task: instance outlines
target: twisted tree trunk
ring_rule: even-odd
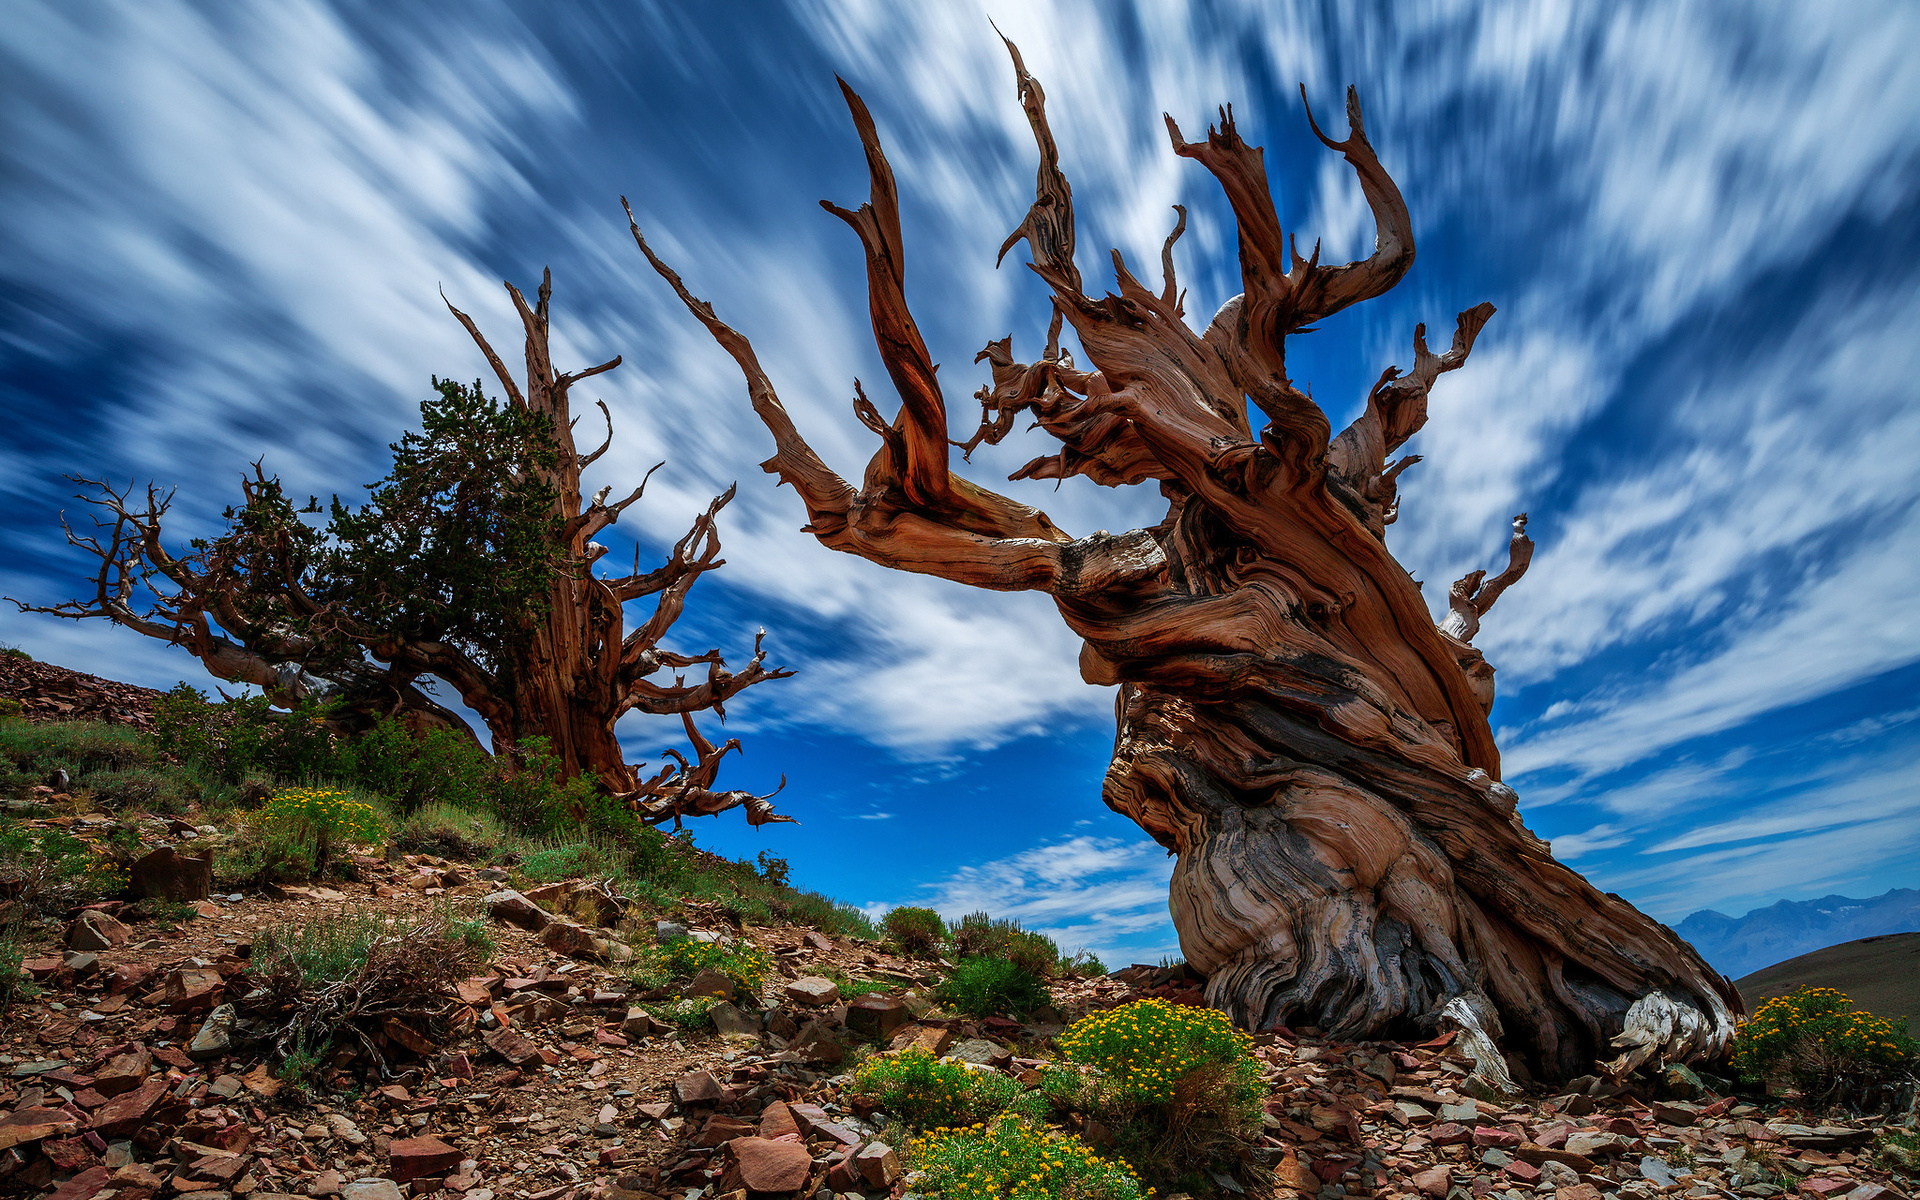
[[[1155,528],[1071,539],[1041,513],[980,488],[949,470],[946,405],[903,293],[903,251],[894,181],[865,105],[842,84],[871,167],[872,201],[854,212],[826,205],[856,230],[866,250],[874,337],[904,404],[889,424],[859,390],[855,413],[883,442],[857,490],[825,466],[796,430],[749,346],[634,235],[650,262],[741,367],[778,451],[764,466],[800,492],[819,541],[876,562],[994,589],[1045,589],[1084,644],[1080,668],[1088,683],[1118,685],[1116,743],[1103,798],[1178,856],[1169,904],[1187,961],[1208,975],[1207,997],[1247,1028],[1313,1023],[1346,1038],[1459,1027],[1486,1084],[1510,1087],[1509,1064],[1559,1078],[1586,1069],[1611,1041],[1621,1073],[1652,1057],[1699,1058],[1727,1047],[1738,994],[1670,931],[1559,863],[1519,819],[1488,723],[1493,670],[1470,644],[1481,615],[1525,569],[1533,547],[1517,517],[1508,570],[1491,582],[1480,571],[1455,585],[1449,621],[1440,628],[1383,539],[1398,510],[1396,450],[1426,422],[1427,393],[1439,374],[1462,366],[1492,306],[1462,312],[1451,348],[1434,355],[1417,329],[1412,371],[1389,370],[1371,390],[1365,413],[1336,439],[1323,412],[1286,377],[1285,337],[1393,286],[1413,262],[1407,208],[1366,140],[1357,99],[1348,93],[1349,138],[1323,141],[1353,165],[1377,221],[1377,248],[1367,260],[1330,268],[1289,251],[1268,195],[1260,151],[1241,142],[1228,112],[1203,143],[1186,143],[1169,117],[1174,152],[1200,161],[1222,184],[1238,217],[1243,290],[1198,334],[1187,325],[1172,263],[1184,209],[1162,253],[1163,289],[1149,291],[1114,253],[1118,294],[1085,296],[1075,263],[1071,190],[1060,170],[1040,88],[1008,43],[1041,158],[1033,207],[1001,252],[1023,239],[1054,296],[1054,317],[1040,358],[1018,363],[1008,337],[981,351],[992,372],[978,431],[961,448],[1002,439],[1025,412],[1062,445],[1014,478],[1082,476],[1108,486],[1156,480],[1170,507]],[[1069,321],[1092,363],[1082,371],[1058,345]],[[1256,434],[1247,401],[1266,417]]]

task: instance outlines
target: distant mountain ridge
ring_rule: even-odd
[[[1885,934],[1920,931],[1920,889],[1891,889],[1884,895],[1863,899],[1832,895],[1801,902],[1782,901],[1735,918],[1712,910],[1696,911],[1673,928],[1693,945],[1713,967],[1733,979],[1805,953],[1839,943]]]

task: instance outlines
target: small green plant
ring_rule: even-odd
[[[1892,1021],[1856,1010],[1848,997],[1835,989],[1803,987],[1788,995],[1769,1000],[1737,1027],[1732,1064],[1746,1080],[1756,1083],[1785,1078],[1814,1100],[1836,1101],[1884,1082],[1894,1073],[1913,1064],[1920,1055],[1920,1043],[1908,1035],[1905,1017]]]
[[[936,991],[936,997],[943,1004],[969,1016],[981,1018],[1009,1013],[1024,1013],[1050,1003],[1051,997],[1043,980],[1030,971],[1006,959],[979,957],[963,959]]]
[[[712,969],[728,976],[738,990],[750,995],[757,994],[764,982],[771,966],[768,956],[757,947],[743,941],[729,947],[716,942],[705,942],[690,938],[681,938],[659,948],[658,955],[660,965],[675,978],[690,978],[703,970]]]
[[[33,996],[38,990],[23,965],[27,948],[27,937],[22,923],[17,917],[0,926],[0,1012],[9,1011],[15,1002]]]
[[[1058,972],[1063,975],[1075,975],[1087,978],[1102,976],[1108,973],[1108,969],[1099,957],[1091,951],[1083,949],[1072,955],[1061,955],[1058,966]]]
[[[650,1015],[666,1023],[690,1030],[711,1027],[711,1009],[720,1001],[711,997],[689,997],[683,999],[640,1005]]]
[[[9,698],[0,698],[0,722],[18,720],[23,717],[24,707],[21,701]]]
[[[917,1189],[951,1200],[1139,1200],[1153,1194],[1124,1160],[1111,1161],[1096,1154],[1076,1137],[1058,1132],[1011,1112],[985,1122],[957,1129],[937,1129],[913,1142],[909,1155],[911,1165],[926,1175]]]
[[[10,657],[33,662],[31,655],[19,647],[9,643],[0,643],[0,657]]]
[[[790,866],[786,858],[774,856],[769,850],[761,850],[756,857],[758,873],[763,880],[777,887],[788,887],[790,876]]]
[[[907,957],[924,958],[935,958],[946,933],[945,923],[936,911],[922,907],[904,906],[889,910],[883,921],[883,928],[888,936]]]
[[[350,844],[383,843],[388,829],[384,818],[371,806],[343,789],[295,788],[280,791],[255,815],[254,822],[264,829],[289,836],[312,849],[313,875],[324,878],[334,848]]]
[[[864,1060],[854,1074],[853,1091],[916,1128],[957,1125],[994,1116],[1012,1107],[1027,1095],[1021,1085],[1000,1072],[974,1070],[956,1061],[939,1059],[924,1050],[910,1049],[895,1053],[874,1054]]]
[[[1877,1160],[1882,1167],[1910,1183],[1920,1183],[1920,1131],[1897,1128],[1889,1124],[1880,1130],[1874,1149]]]

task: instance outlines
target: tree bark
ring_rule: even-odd
[[[1285,372],[1285,337],[1397,284],[1415,255],[1409,213],[1367,140],[1352,91],[1346,141],[1315,134],[1352,164],[1377,222],[1376,250],[1363,261],[1332,267],[1296,253],[1273,212],[1259,149],[1243,144],[1227,110],[1202,143],[1187,143],[1169,117],[1172,148],[1215,174],[1237,214],[1243,290],[1198,334],[1188,326],[1172,263],[1184,209],[1162,253],[1163,288],[1150,291],[1114,252],[1117,293],[1088,297],[1075,264],[1072,198],[1046,118],[1044,93],[1009,42],[1022,101],[1041,152],[1034,204],[1001,253],[1025,240],[1033,269],[1053,290],[1054,318],[1037,361],[1016,362],[1010,337],[988,344],[980,429],[965,443],[949,443],[944,398],[904,297],[904,254],[893,179],[865,104],[841,83],[867,154],[873,198],[855,211],[825,206],[855,229],[866,251],[874,337],[904,403],[887,424],[856,383],[855,413],[883,442],[857,489],[829,470],[795,429],[749,344],[656,257],[627,213],[639,249],[744,371],[753,405],[778,447],[764,467],[801,493],[812,534],[826,545],[885,565],[997,589],[1044,589],[1084,644],[1079,665],[1088,683],[1118,686],[1116,743],[1103,798],[1178,857],[1169,905],[1186,959],[1208,977],[1207,998],[1249,1029],[1312,1024],[1347,1038],[1459,1028],[1485,1085],[1510,1088],[1510,1067],[1557,1078],[1582,1072],[1612,1045],[1616,1073],[1653,1058],[1693,1059],[1725,1051],[1738,993],[1670,931],[1559,863],[1521,820],[1488,723],[1493,671],[1470,643],[1481,613],[1525,570],[1532,547],[1518,518],[1508,571],[1484,586],[1481,572],[1455,585],[1458,619],[1441,629],[1383,539],[1398,510],[1398,476],[1418,458],[1387,459],[1426,422],[1428,392],[1439,375],[1463,365],[1492,306],[1462,312],[1451,348],[1432,354],[1419,328],[1412,371],[1389,370],[1371,390],[1364,414],[1340,436]],[[1155,481],[1170,506],[1153,529],[1072,539],[1040,512],[982,489],[949,470],[948,447],[1000,442],[1024,413],[1061,444],[1014,478],[1084,477],[1107,486]],[[1059,347],[1069,323],[1091,362],[1083,371]]]

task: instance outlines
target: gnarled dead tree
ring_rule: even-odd
[[[526,370],[522,387],[468,315],[448,305],[488,360],[513,410],[504,422],[477,391],[440,383],[444,401],[460,404],[476,440],[489,432],[507,444],[488,461],[496,478],[463,478],[469,459],[440,460],[430,438],[396,447],[396,459],[423,445],[412,465],[454,472],[411,501],[437,519],[450,509],[476,510],[475,534],[497,538],[500,524],[520,521],[518,567],[487,560],[487,545],[445,544],[415,586],[391,585],[380,567],[339,548],[339,530],[396,524],[389,513],[372,520],[339,507],[327,532],[301,521],[281,490],[256,464],[225,534],[178,555],[165,546],[161,526],[173,496],[150,487],[144,497],[76,476],[98,493],[79,497],[102,512],[91,535],[67,528],[68,540],[99,559],[92,596],[46,607],[17,602],[22,609],[73,618],[99,617],[190,651],[219,679],[257,685],[278,706],[332,699],[348,726],[380,713],[417,725],[470,728],[422,687],[428,678],[442,680],[485,722],[497,754],[540,736],[567,777],[588,771],[653,824],[744,807],[752,824],[783,820],[764,796],[712,790],[722,754],[693,725],[692,714],[710,710],[725,719],[725,702],[750,685],[792,674],[766,665],[762,631],[746,668],[731,671],[718,650],[687,656],[662,646],[698,578],[722,565],[716,518],[735,490],[716,496],[659,567],[615,575],[594,573],[607,548],[593,540],[643,496],[644,482],[616,502],[606,487],[583,503],[580,474],[612,445],[612,421],[602,401],[607,437],[590,453],[576,448],[569,395],[572,385],[619,366],[620,358],[574,373],[556,372],[549,353],[550,273],[531,306],[517,287],[505,285],[524,327]],[[697,755],[645,778],[625,759],[614,724],[629,711],[682,716]],[[499,619],[477,633],[444,598],[464,591],[505,604]],[[532,582],[518,591],[487,590],[488,575],[517,570]],[[496,491],[511,491],[537,511],[503,515]],[[636,628],[627,629],[626,605],[652,597],[653,609]],[[398,559],[411,569],[424,553],[402,541]]]
[[[1186,324],[1171,253],[1185,212],[1162,253],[1163,287],[1147,288],[1114,253],[1118,294],[1087,296],[1075,264],[1072,199],[1046,119],[1044,93],[1013,52],[1019,93],[1041,151],[1035,202],[1002,251],[1023,240],[1053,296],[1053,321],[1038,359],[1018,362],[1009,337],[987,345],[982,427],[969,442],[950,444],[945,399],[903,293],[904,251],[894,179],[864,103],[842,84],[871,172],[871,200],[855,211],[825,205],[858,233],[865,250],[874,338],[903,404],[889,424],[861,392],[854,409],[882,443],[857,488],[828,468],[797,431],[746,338],[721,321],[632,230],[645,256],[744,371],[753,406],[777,445],[765,467],[802,496],[811,533],[826,545],[886,565],[988,588],[1045,590],[1084,643],[1079,665],[1088,683],[1118,685],[1118,731],[1103,798],[1178,856],[1169,904],[1187,961],[1208,975],[1207,997],[1247,1028],[1313,1023],[1344,1037],[1460,1026],[1488,1082],[1505,1085],[1508,1062],[1559,1078],[1584,1070],[1607,1045],[1687,1059],[1725,1048],[1738,995],[1673,933],[1559,863],[1517,817],[1477,684],[1460,665],[1472,627],[1437,629],[1414,583],[1383,543],[1397,506],[1393,452],[1424,424],[1431,384],[1464,362],[1492,306],[1462,312],[1450,350],[1433,355],[1417,332],[1413,370],[1382,377],[1361,417],[1342,434],[1286,374],[1286,338],[1349,306],[1387,292],[1407,271],[1415,254],[1407,206],[1369,144],[1351,91],[1344,142],[1314,132],[1354,168],[1378,226],[1370,257],[1335,267],[1293,252],[1270,199],[1260,150],[1241,141],[1229,112],[1195,144],[1167,119],[1174,152],[1203,164],[1223,186],[1238,220],[1243,289],[1198,334]],[[976,486],[950,470],[949,446],[997,442],[1027,413],[1061,445],[1015,478],[1084,477],[1105,485],[1155,481],[1170,505],[1154,528],[1071,538],[1040,512]],[[1497,584],[1462,583],[1462,602],[1476,616],[1525,564],[1526,540]],[[1071,324],[1091,363],[1079,368],[1059,345],[1062,322]]]

